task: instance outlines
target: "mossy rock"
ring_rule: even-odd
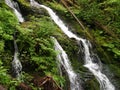
[[[86,89],[84,90],[100,90],[100,88],[98,82],[97,83],[96,79],[90,79],[92,80],[88,80],[86,83],[86,87],[85,85]]]
[[[18,0],[18,2],[20,6],[23,16],[25,16],[27,19],[27,16],[32,15],[39,17],[42,15],[47,16],[48,16],[48,12],[43,8],[37,8],[33,6],[31,6],[29,1],[27,0]]]
[[[20,0],[16,1],[18,2],[20,8],[23,15],[27,15],[31,13],[32,13],[32,8],[31,8],[29,0]]]
[[[112,78],[114,82],[113,81],[114,86],[115,84],[116,90],[120,90],[120,68],[119,65],[118,67],[116,63],[116,65],[112,64],[110,64],[109,67],[112,72],[113,74],[114,72],[114,74],[113,78]]]

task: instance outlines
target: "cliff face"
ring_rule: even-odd
[[[81,60],[82,54],[79,53],[79,47],[74,39],[69,39],[57,26],[51,19],[48,13],[45,9],[39,8],[31,7],[29,0],[16,0],[19,6],[21,14],[22,14],[26,22],[19,23],[12,9],[5,4],[4,0],[0,2],[0,84],[8,89],[15,90],[20,88],[19,86],[22,81],[22,86],[27,85],[33,90],[41,87],[33,85],[34,81],[33,77],[34,78],[39,77],[50,76],[57,82],[58,86],[60,85],[64,90],[68,90],[69,86],[69,80],[63,68],[63,75],[60,77],[59,72],[56,62],[56,55],[59,53],[54,50],[54,44],[50,37],[52,36],[56,37],[68,55],[71,61],[75,71],[81,75],[82,85],[85,90],[99,90],[99,85],[97,81],[93,75],[83,66],[84,62]],[[83,0],[66,0],[67,9],[64,5],[60,0],[54,1],[56,0],[35,0],[51,8],[55,11],[74,33],[81,37],[89,39],[93,45],[94,52],[98,54],[103,64],[103,71],[109,78],[116,88],[116,90],[120,89],[119,85],[120,83],[120,52],[119,47],[120,49],[119,43],[120,35],[119,27],[120,29],[120,16],[119,18],[120,10],[120,1],[100,1],[102,2]],[[23,68],[20,81],[12,77],[11,63],[13,59],[14,51],[14,47],[13,40],[14,33],[16,33],[16,42],[18,46],[19,52],[18,56],[22,64]],[[71,14],[67,8],[69,8],[72,12],[79,20],[85,28],[85,30],[82,30],[81,26]]]

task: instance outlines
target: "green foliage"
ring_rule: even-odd
[[[19,81],[13,80],[8,73],[8,70],[10,73],[11,61],[13,57],[14,48],[13,47],[13,35],[15,31],[17,32],[16,36],[17,40],[17,44],[19,49],[19,57],[22,63],[24,72],[23,71],[22,76],[23,82],[25,82],[35,90],[37,90],[37,88],[33,86],[31,82],[32,78],[32,74],[35,73],[39,74],[41,76],[51,76],[60,84],[58,85],[64,86],[65,82],[65,81],[64,77],[59,76],[59,74],[56,62],[56,57],[57,53],[54,49],[54,44],[50,37],[53,36],[57,37],[58,40],[67,53],[68,54],[73,66],[76,71],[83,75],[86,71],[86,69],[82,66],[83,64],[81,61],[80,65],[77,60],[78,58],[78,45],[74,41],[76,40],[69,40],[59,29],[48,16],[45,16],[45,14],[40,15],[39,16],[37,11],[34,12],[35,14],[32,13],[34,10],[30,8],[30,4],[29,4],[28,0],[18,0],[19,4],[20,6],[21,4],[22,11],[25,15],[26,19],[26,21],[21,24],[22,25],[18,24],[18,21],[14,14],[9,10],[10,8],[5,5],[2,0],[1,2],[0,0],[0,84],[2,84],[6,86],[11,90],[15,90],[15,86],[19,85]],[[120,47],[119,42],[115,40],[104,31],[96,25],[95,21],[99,21],[101,23],[106,26],[118,36],[119,39],[120,35],[120,16],[119,18],[120,12],[120,1],[118,0],[104,0],[100,1],[94,0],[77,0],[75,1],[77,4],[78,8],[75,7],[71,5],[69,7],[77,17],[81,19],[84,23],[92,28],[91,32],[93,36],[97,43],[95,44],[99,44],[107,54],[109,56],[107,57],[112,57],[111,59],[117,62],[119,61],[120,55]],[[75,29],[81,29],[76,24],[71,15],[67,10],[61,3],[53,2],[46,2],[46,0],[38,0],[39,2],[43,2],[48,5],[55,10],[61,16],[75,27]],[[93,79],[86,82],[86,88],[92,90],[98,90],[98,82],[96,85],[96,80]],[[116,69],[115,74],[118,78],[119,76],[119,67],[118,67],[114,65],[110,65],[111,69]],[[77,33],[81,35],[81,31]],[[27,14],[32,14],[30,15]]]
[[[2,61],[0,59],[0,84],[5,85],[3,86],[7,86],[5,87],[10,89],[9,90],[15,90],[16,85],[17,86],[19,82],[16,80],[12,80],[12,77],[11,79],[10,75],[7,74],[7,69],[5,69],[5,67],[3,65]],[[13,89],[13,88],[14,88],[14,89]]]
[[[8,85],[10,81],[10,76],[8,76],[6,72],[7,72],[7,68],[6,70],[2,65],[3,64],[0,59],[0,83],[4,85]]]
[[[32,84],[31,82],[30,84],[31,76],[31,75],[27,74],[32,72],[35,73],[40,73],[41,76],[45,76],[45,75],[49,76],[49,75],[53,77],[59,84],[61,84],[65,81],[64,80],[63,78],[59,76],[57,67],[56,62],[56,53],[54,49],[54,44],[50,37],[51,36],[55,34],[55,30],[58,29],[53,23],[50,19],[50,18],[45,16],[41,18],[37,18],[33,16],[27,16],[29,17],[29,21],[21,24],[21,26],[19,25],[17,20],[14,14],[10,11],[8,7],[5,8],[4,6],[2,7],[0,7],[0,47],[0,54],[1,52],[0,58],[3,62],[5,67],[9,69],[10,72],[10,66],[12,58],[13,50],[13,44],[10,43],[13,43],[13,36],[14,32],[17,32],[17,42],[20,54],[20,59],[23,65],[23,71],[25,68],[26,73],[23,73],[22,75],[22,79],[24,79],[24,83],[25,82],[34,88]],[[18,85],[19,81],[13,80],[11,80],[10,76],[6,73],[9,71],[2,66],[0,62],[0,83],[6,86],[11,90],[15,90],[15,86]],[[28,64],[31,66],[28,68],[32,70],[30,71],[26,71],[26,65]],[[29,6],[28,4],[27,6]]]
[[[18,2],[24,6],[26,6],[23,8],[28,7],[30,8],[30,5],[28,1],[26,0],[18,0]]]
[[[13,46],[10,46],[11,39],[12,40],[13,39],[13,35],[15,28],[16,25],[18,25],[18,22],[16,17],[15,16],[8,8],[4,3],[1,3],[0,12],[0,55],[1,53],[0,58],[1,60],[6,62],[5,58],[9,58],[10,57],[6,57],[8,53],[8,52],[5,53],[7,54],[4,53],[3,55],[3,52],[7,51],[6,49],[6,46],[9,50],[9,47],[8,48],[7,45],[8,46],[12,47]]]
[[[21,81],[27,84],[30,84],[31,80],[32,82],[33,76],[29,75],[31,74],[26,73],[23,71],[21,75]],[[32,83],[31,82],[31,84],[32,84]]]
[[[20,53],[20,57],[24,69],[26,68],[26,64],[30,63],[29,64],[29,70],[31,67],[31,71],[25,73],[33,72],[36,73],[36,72],[40,73],[40,76],[46,76],[44,75],[51,76],[58,82],[58,83],[63,84],[61,83],[65,81],[59,76],[57,67],[56,62],[56,53],[54,49],[54,44],[50,37],[55,34],[55,30],[57,30],[57,28],[49,18],[45,16],[41,18],[37,18],[33,16],[34,17],[30,17],[30,21],[23,23],[20,28],[20,26],[17,26],[18,33],[17,40],[18,45]],[[47,25],[46,23],[47,21]]]
[[[115,48],[115,44],[108,43],[104,43],[103,46],[109,48],[106,50],[113,52],[114,54],[115,59],[116,57],[120,57],[120,51],[116,46]]]
[[[114,60],[118,60],[119,61],[118,57],[119,59],[120,55],[119,47],[120,49],[119,42],[120,41],[114,40],[115,39],[107,35],[106,34],[106,33],[100,30],[92,30],[92,32],[94,35],[96,42],[104,49],[102,50],[106,50],[105,51],[108,55],[112,56],[111,60],[109,61],[113,61],[114,58]],[[113,59],[112,59],[112,58],[113,58]]]
[[[47,4],[51,5],[49,6],[55,9],[55,10],[59,10],[61,12],[65,12],[63,13],[67,12],[67,9],[60,4],[56,2],[50,2]]]
[[[0,41],[0,52],[3,52],[4,50],[4,41]]]
[[[14,31],[14,29],[17,24],[17,20],[14,14],[9,11],[8,10],[4,8],[0,8],[0,35],[1,39],[8,40],[12,40],[12,35]]]
[[[7,66],[5,67],[10,67],[9,64],[10,66],[10,61],[8,60],[12,60],[11,59],[10,55],[11,57],[11,52],[13,45],[12,47],[11,42],[13,39],[13,33],[15,32],[15,28],[17,24],[18,26],[18,22],[16,17],[11,11],[7,5],[4,5],[6,4],[2,2],[1,4],[0,2],[0,58],[3,62],[5,64],[2,64]]]
[[[89,23],[93,23],[93,20],[99,20],[97,19],[101,20],[105,18],[104,17],[103,15],[104,15],[102,11],[101,11],[99,6],[97,2],[98,1],[93,0],[95,1],[85,0],[79,0],[80,8],[80,12],[78,16],[80,17],[88,23],[91,24]]]
[[[90,28],[90,29],[92,28],[93,29],[89,31],[91,32],[93,37],[94,37],[96,41],[95,40],[96,44],[97,44],[102,47],[102,48],[105,52],[106,53],[108,54],[108,58],[110,54],[111,60],[111,61],[113,60],[117,60],[119,61],[120,54],[119,47],[120,49],[119,45],[120,41],[119,43],[120,35],[119,36],[120,30],[119,32],[120,25],[119,17],[120,13],[120,1],[116,0],[107,0],[99,1],[93,0],[95,1],[85,0],[78,0],[76,1],[80,3],[78,3],[80,7],[80,12],[77,16],[81,18],[81,19],[85,21],[85,22]],[[113,33],[116,37],[117,38],[113,38],[112,36],[108,35],[107,31],[108,32],[112,33],[110,34],[113,35]],[[96,25],[96,21],[98,22]],[[117,39],[119,40],[114,40]]]

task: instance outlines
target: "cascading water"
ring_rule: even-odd
[[[20,73],[22,71],[22,65],[19,59],[18,59],[18,48],[16,43],[16,40],[15,40],[15,35],[14,35],[14,49],[15,49],[15,52],[14,52],[14,58],[12,62],[12,71],[13,71],[13,76],[19,79],[20,78]],[[24,22],[24,18],[22,17],[21,13],[19,12],[20,10],[19,11],[17,9],[19,9],[18,4],[16,2],[11,2],[11,0],[5,0],[5,2],[8,6],[14,10],[14,12],[16,14],[17,17],[18,18],[19,22]],[[17,7],[15,8],[15,7]],[[18,8],[16,9],[16,8]]]
[[[17,77],[19,80],[20,76],[20,72],[22,71],[22,65],[19,59],[18,58],[18,49],[17,44],[14,36],[14,47],[15,51],[14,54],[14,58],[12,62],[12,69],[14,77]]]
[[[58,42],[54,37],[52,37],[54,41],[55,45],[55,50],[60,52],[57,56],[57,58],[62,66],[63,66],[68,75],[70,82],[70,86],[71,90],[82,90],[82,87],[80,85],[80,80],[77,75],[73,70],[70,62],[69,61],[67,54],[65,52]]]
[[[96,55],[91,53],[90,52],[90,48],[89,48],[91,45],[89,41],[85,39],[83,39],[74,34],[70,31],[69,31],[68,27],[66,27],[64,23],[62,21],[53,11],[53,10],[48,7],[44,6],[45,5],[40,5],[40,4],[33,0],[30,0],[31,5],[38,8],[43,8],[47,10],[50,16],[53,20],[69,38],[73,38],[77,40],[77,41],[82,43],[83,47],[84,55],[84,62],[85,62],[84,66],[90,70],[96,78],[100,84],[100,89],[103,90],[115,90],[115,88],[106,76],[102,73],[101,74],[101,70],[99,64],[97,63],[98,59],[96,57],[96,61],[93,55]]]
[[[19,7],[17,5],[11,2],[11,0],[5,0],[5,2],[8,6],[14,10],[14,12],[16,15],[19,21],[19,22],[24,22],[24,19],[21,14],[17,9],[19,9]],[[17,7],[15,8],[15,7]],[[16,8],[18,8],[16,9]]]

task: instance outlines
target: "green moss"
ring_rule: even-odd
[[[63,13],[67,12],[67,9],[65,7],[60,4],[56,2],[48,2],[47,4],[52,8],[55,10],[59,10],[61,12],[65,12]]]
[[[86,87],[85,85],[86,89],[84,90],[100,90],[100,88],[98,82],[94,79],[90,79],[92,80],[88,80],[86,83]]]
[[[30,2],[27,1],[29,0],[18,0],[19,3],[24,6],[25,9],[26,7],[29,8],[30,8]]]
[[[120,68],[118,64],[117,66],[117,62],[116,64],[110,64],[109,67],[112,73],[113,73],[113,77],[112,78],[114,82],[114,84],[117,90],[118,88],[119,90],[120,86],[119,88],[120,82]]]
[[[17,1],[19,4],[19,6],[23,15],[25,16],[30,14],[33,13],[31,7],[30,2],[27,1],[29,0],[19,0]]]
[[[115,79],[116,78],[120,79],[120,67],[119,67],[116,65],[110,64],[109,66],[111,70],[115,75]]]

